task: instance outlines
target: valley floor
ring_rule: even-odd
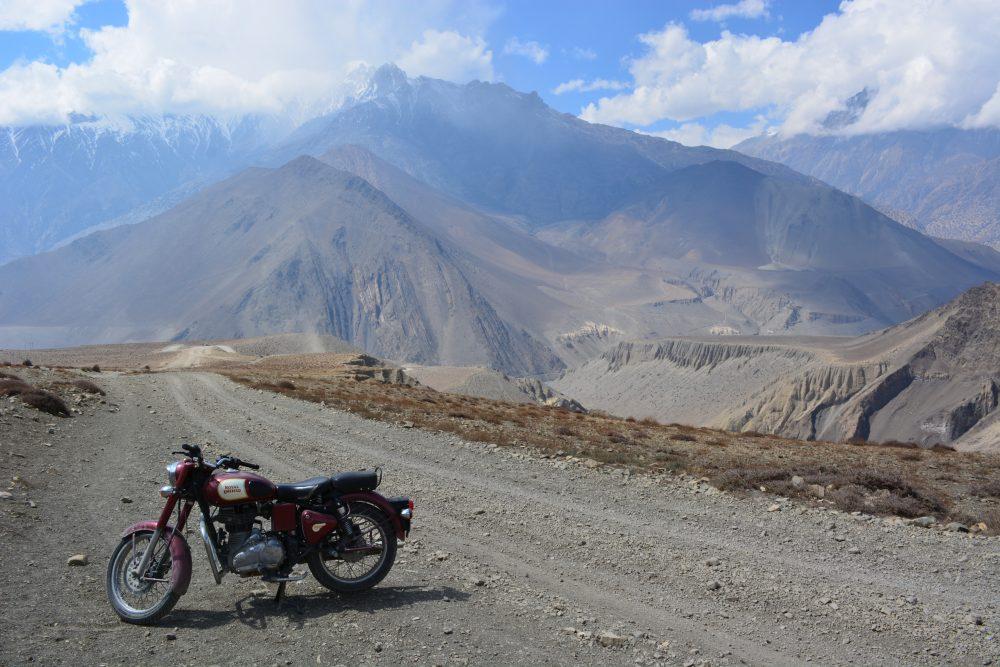
[[[543,458],[527,450],[461,441],[457,436],[395,426],[267,392],[253,391],[211,373],[175,372],[133,375],[100,374],[108,404],[88,403],[77,418],[62,421],[11,408],[0,416],[0,463],[12,497],[0,503],[0,664],[386,664],[761,664],[990,664],[1000,660],[1000,538],[945,533],[819,508],[734,496],[667,476],[652,478]],[[385,471],[384,492],[410,494],[416,501],[414,529],[388,579],[364,597],[342,598],[329,594],[311,579],[290,586],[285,606],[274,607],[271,588],[229,575],[215,588],[196,534],[188,535],[196,561],[191,589],[160,627],[149,629],[119,624],[104,598],[104,567],[122,529],[139,519],[156,517],[170,451],[185,441],[208,443],[210,455],[231,452],[262,465],[262,472],[278,482],[379,464]],[[67,567],[67,557],[87,553],[89,566]]]

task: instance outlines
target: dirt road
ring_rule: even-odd
[[[612,664],[989,664],[1000,659],[1000,540],[928,530],[782,502],[732,497],[693,481],[642,477],[542,458],[527,451],[463,442],[453,436],[391,426],[299,401],[243,388],[210,373],[172,373],[101,377],[109,401],[71,420],[0,417],[0,454],[4,483],[16,475],[9,499],[0,500],[0,664],[137,664]],[[193,585],[161,627],[149,629],[119,624],[104,597],[104,567],[121,530],[138,519],[155,517],[170,451],[185,441],[209,443],[209,454],[231,452],[262,465],[264,473],[278,481],[378,465],[385,469],[384,492],[410,494],[417,502],[413,538],[403,545],[394,571],[376,590],[361,598],[337,598],[310,579],[289,587],[289,600],[278,610],[270,599],[274,588],[230,575],[216,588],[196,534],[188,535],[195,558]],[[88,567],[68,567],[65,559],[80,552],[90,556]]]

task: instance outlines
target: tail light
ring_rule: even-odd
[[[414,503],[412,499],[408,501],[408,507],[400,511],[400,515],[404,518],[408,519],[412,518],[414,507]]]

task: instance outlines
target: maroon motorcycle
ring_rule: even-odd
[[[195,503],[201,512],[200,529],[212,574],[218,585],[226,572],[278,583],[277,599],[280,603],[287,582],[303,579],[306,575],[293,572],[294,565],[306,563],[318,582],[333,591],[346,594],[368,590],[380,582],[393,567],[398,540],[404,540],[410,529],[414,503],[406,497],[387,498],[375,492],[381,481],[380,470],[342,473],[329,477],[317,477],[291,484],[275,484],[260,475],[238,470],[244,468],[259,470],[259,466],[228,455],[219,457],[213,465],[204,461],[198,445],[182,445],[184,459],[167,465],[169,484],[159,491],[167,501],[157,521],[139,522],[127,529],[111,557],[107,573],[107,593],[113,609],[124,622],[150,625],[165,616],[188,589],[192,571],[191,552],[182,532]],[[270,521],[270,529],[264,530],[263,518]],[[176,508],[176,523],[168,524]]]

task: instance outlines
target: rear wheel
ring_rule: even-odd
[[[376,507],[364,503],[351,506],[351,513],[346,520],[354,529],[349,537],[342,527],[330,535],[315,553],[310,554],[308,562],[311,572],[322,585],[333,591],[350,594],[367,590],[378,584],[391,571],[397,551],[396,536],[388,517]]]
[[[154,624],[169,612],[181,596],[173,590],[171,579],[172,558],[167,540],[161,536],[157,543],[149,566],[144,576],[140,576],[138,566],[153,535],[153,531],[139,531],[125,537],[112,554],[107,571],[107,593],[113,609],[124,622],[135,624]]]

